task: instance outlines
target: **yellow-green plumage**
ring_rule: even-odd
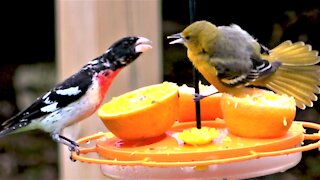
[[[253,37],[236,25],[226,26],[217,26],[207,21],[197,21],[187,27],[179,34],[169,37],[180,38],[170,43],[183,43],[188,49],[187,53],[190,60],[193,64],[205,78],[221,92],[234,93],[241,92],[243,86],[252,85],[266,87],[274,91],[279,94],[286,94],[294,97],[299,108],[303,109],[307,106],[313,106],[313,101],[317,101],[317,96],[320,92],[320,66],[316,65],[320,60],[317,51],[312,50],[311,46],[300,42],[293,43],[290,41],[286,41],[273,49],[267,54],[260,54],[261,46]],[[261,70],[261,74],[258,76],[254,73],[263,62],[267,71]]]

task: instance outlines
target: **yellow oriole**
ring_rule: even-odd
[[[279,94],[286,94],[295,98],[296,106],[304,110],[306,106],[313,107],[313,101],[317,101],[317,96],[320,92],[320,66],[315,65],[320,61],[318,56],[318,52],[312,49],[310,45],[307,45],[302,42],[293,43],[290,41],[286,41],[271,50],[269,50],[260,44],[252,36],[235,24],[228,26],[217,26],[207,21],[197,21],[188,26],[180,33],[175,34],[167,37],[176,39],[170,42],[170,44],[180,43],[186,45],[188,58],[204,77],[221,92],[225,92],[233,94],[240,92],[245,86],[249,85],[265,87]]]

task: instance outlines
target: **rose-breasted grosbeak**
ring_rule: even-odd
[[[65,137],[60,134],[64,128],[84,119],[90,116],[96,111],[103,101],[106,93],[115,76],[127,65],[134,61],[141,54],[147,50],[152,48],[150,44],[151,41],[143,37],[125,37],[116,42],[102,55],[92,60],[80,69],[80,71],[74,74],[62,82],[56,85],[55,87],[36,99],[31,105],[11,118],[5,121],[0,123],[0,137],[13,133],[36,129],[40,129],[51,134],[53,141],[67,145],[71,151],[75,151],[79,154],[78,144],[72,140]]]

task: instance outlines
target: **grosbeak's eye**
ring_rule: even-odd
[[[190,39],[190,36],[186,36],[185,39],[188,40]]]
[[[128,48],[129,46],[129,44],[126,40],[123,44],[124,49],[125,48]]]

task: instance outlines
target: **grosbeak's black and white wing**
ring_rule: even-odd
[[[110,85],[115,77],[121,69],[139,57],[140,54],[151,48],[150,42],[148,39],[141,37],[125,37],[114,43],[103,55],[96,58],[80,69],[80,71],[70,77],[46,93],[35,100],[30,106],[13,117],[3,122],[0,122],[0,137],[4,136],[13,132],[19,132],[34,129],[41,129],[47,132],[51,133],[53,140],[65,144],[73,151],[79,152],[75,142],[67,138],[60,135],[62,129],[81,120],[93,114],[101,104]]]
[[[92,83],[92,78],[88,72],[84,71],[81,71],[67,79],[63,82],[59,84],[54,88],[43,95],[39,97],[27,108],[19,113],[15,116],[3,122],[0,127],[1,127],[0,132],[0,137],[5,135],[15,130],[26,126],[30,124],[34,120],[36,120],[60,109],[65,107],[71,103],[76,101],[84,95]]]

